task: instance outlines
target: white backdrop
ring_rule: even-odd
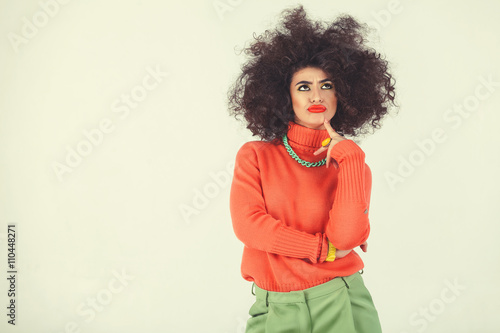
[[[229,191],[235,153],[244,142],[258,139],[227,113],[226,92],[245,58],[235,52],[251,40],[252,34],[273,27],[281,10],[297,3],[292,1],[235,0],[151,1],[4,0],[0,2],[0,271],[0,332],[209,332],[243,332],[253,298],[250,284],[239,275],[243,245],[234,236],[229,213]],[[311,17],[328,20],[346,12],[379,29],[379,38],[371,42],[390,62],[396,80],[399,114],[386,117],[382,128],[360,142],[373,173],[370,221],[372,227],[367,254],[357,249],[366,264],[363,277],[378,310],[384,332],[406,333],[423,332],[498,332],[500,303],[499,231],[499,183],[498,124],[500,120],[499,1],[364,1],[308,1],[304,4]],[[15,225],[15,297],[9,297],[8,226]],[[15,300],[15,326],[8,324],[11,300]]]

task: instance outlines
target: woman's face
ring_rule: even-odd
[[[300,125],[314,129],[325,129],[324,119],[330,121],[335,114],[337,106],[337,99],[332,79],[322,70],[314,67],[306,67],[295,72],[292,78],[290,86],[290,92],[293,108],[295,115],[295,122]]]

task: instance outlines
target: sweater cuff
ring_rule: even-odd
[[[323,234],[318,234],[314,235],[287,227],[282,225],[277,234],[275,242],[271,250],[272,253],[281,253],[287,256],[299,258],[307,258],[313,263],[317,263],[320,255],[318,252],[318,243],[323,239]]]
[[[319,253],[320,253],[318,260],[318,263],[323,263],[326,259],[328,254],[329,248],[328,240],[326,234],[327,233],[323,233],[321,238],[320,249]]]
[[[346,158],[356,156],[362,158],[364,161],[365,155],[363,150],[353,141],[349,139],[345,139],[335,144],[330,152],[330,156],[334,158],[339,164],[343,162]]]
[[[336,160],[339,165],[339,173],[338,177],[340,181],[337,190],[336,199],[339,203],[344,202],[366,202],[365,191],[365,154],[363,151],[354,141],[346,139],[335,144],[331,151],[331,156]]]

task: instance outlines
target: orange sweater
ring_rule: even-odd
[[[359,255],[353,250],[346,256],[330,262],[325,261],[328,250],[328,239],[339,250],[353,249],[366,241],[370,231],[368,212],[372,181],[370,169],[364,160],[365,154],[355,142],[347,139],[335,144],[330,155],[340,164],[338,169],[333,166],[307,167],[301,165],[290,156],[282,143],[277,146],[265,141],[253,141],[245,143],[237,152],[230,194],[230,210],[235,236],[244,243],[241,271],[243,278],[266,290],[284,292],[309,288],[328,281],[337,276],[348,276],[362,269],[364,265]],[[314,130],[290,121],[287,135],[289,144],[301,159],[312,162],[319,161],[326,157],[326,152],[316,156],[312,154],[320,147],[322,140],[329,137],[327,130]]]

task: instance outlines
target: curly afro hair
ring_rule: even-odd
[[[263,140],[279,144],[283,135],[287,133],[289,121],[293,121],[295,116],[289,90],[292,77],[295,72],[306,67],[317,67],[332,77],[338,101],[337,110],[330,123],[335,130],[345,135],[357,136],[368,133],[367,128],[379,129],[382,117],[387,113],[389,102],[396,106],[394,88],[395,81],[388,71],[388,63],[375,50],[364,45],[368,28],[366,24],[362,25],[351,16],[346,14],[341,15],[332,23],[314,22],[308,19],[304,8],[300,4],[297,8],[284,10],[279,24],[274,31],[267,30],[259,36],[255,36],[251,44],[242,50],[250,58],[242,67],[242,72],[228,92],[228,102],[230,115],[243,115],[247,123],[246,128]]]

